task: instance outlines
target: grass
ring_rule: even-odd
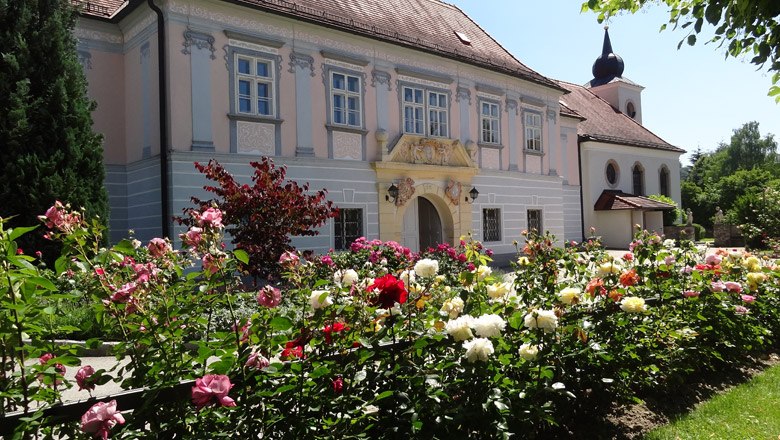
[[[730,440],[767,439],[780,439],[780,365],[769,368],[756,376],[750,381],[738,386],[703,403],[692,412],[665,426],[652,431],[644,438],[648,440],[663,440],[726,439]]]

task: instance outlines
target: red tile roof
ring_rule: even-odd
[[[111,17],[123,7],[126,2],[125,0],[70,0],[76,6],[82,14],[105,18]]]
[[[594,205],[594,210],[598,211],[611,210],[620,210],[635,209],[649,211],[667,210],[674,209],[676,206],[661,202],[642,196],[628,194],[618,190],[604,190]]]
[[[590,90],[582,86],[561,81],[557,81],[561,86],[571,92],[560,99],[563,104],[586,119],[578,124],[578,135],[587,140],[596,141],[684,153],[684,150],[668,143],[634,120],[613,107],[606,101],[597,96]]]
[[[564,91],[556,82],[529,68],[514,57],[459,8],[438,0],[297,0],[293,2],[284,0],[222,0],[228,2],[240,4],[257,9],[404,46],[454,59],[520,78],[558,90]],[[122,0],[73,0],[107,7],[109,13],[113,14],[124,8]],[[455,32],[460,33],[470,40],[470,44],[464,44]],[[86,10],[86,15],[99,15]],[[133,1],[127,4],[136,5],[141,4]]]

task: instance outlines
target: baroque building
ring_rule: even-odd
[[[317,252],[344,248],[359,236],[397,241],[415,251],[440,242],[454,243],[469,231],[499,255],[512,255],[524,229],[549,230],[560,239],[581,241],[592,224],[612,247],[628,244],[622,230],[634,222],[658,229],[662,205],[648,204],[645,194],[666,193],[679,202],[679,150],[641,127],[641,87],[622,77],[623,62],[612,52],[607,33],[601,62],[594,64],[594,80],[584,87],[547,78],[517,60],[458,8],[437,0],[386,1],[382,0],[92,0],[75,2],[83,9],[75,33],[91,96],[98,102],[94,128],[105,135],[106,186],[110,195],[112,241],[124,237],[130,228],[142,239],[177,233],[170,219],[191,205],[190,196],[204,196],[205,181],[192,164],[215,158],[239,178],[250,179],[250,162],[263,155],[288,168],[288,177],[326,190],[341,212],[314,237],[295,238],[295,246]],[[631,176],[636,163],[641,169],[641,180]]]

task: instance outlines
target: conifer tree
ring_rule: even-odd
[[[0,218],[14,217],[10,226],[25,226],[37,224],[36,216],[41,214],[56,200],[71,204],[75,208],[84,207],[88,216],[99,216],[104,223],[107,218],[107,196],[103,184],[102,137],[92,131],[91,112],[96,104],[86,97],[87,83],[77,54],[75,38],[72,33],[77,16],[75,8],[69,0],[0,0],[0,88]],[[50,262],[57,250],[38,233],[22,244],[26,253],[42,250]]]

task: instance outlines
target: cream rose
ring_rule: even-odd
[[[434,277],[438,272],[439,268],[439,264],[437,260],[425,258],[420,260],[415,264],[414,269],[415,274],[422,277]]]
[[[456,341],[463,341],[472,338],[473,334],[471,330],[471,326],[474,320],[473,316],[465,315],[455,319],[448,321],[445,327],[445,331]]]
[[[558,293],[558,297],[563,304],[571,305],[576,304],[580,301],[581,291],[580,289],[573,287],[567,287],[563,289]]]
[[[521,345],[519,349],[519,353],[521,357],[527,361],[532,361],[536,359],[538,355],[539,350],[539,346],[526,343]]]
[[[533,310],[524,317],[524,324],[526,328],[533,329],[538,328],[543,329],[546,333],[554,331],[557,327],[558,323],[558,319],[553,310]]]
[[[599,276],[603,277],[611,274],[615,274],[620,273],[620,268],[612,262],[605,262],[599,265],[598,270]]]
[[[329,306],[333,304],[332,298],[328,295],[330,291],[324,290],[314,290],[311,294],[309,300],[311,307],[315,310],[321,309]]]
[[[506,325],[506,322],[499,316],[495,314],[485,314],[474,320],[472,326],[478,336],[485,338],[495,337],[500,336]]]
[[[487,286],[487,293],[490,298],[494,299],[498,299],[503,297],[509,293],[511,289],[511,284],[506,282],[499,283],[494,283]]]
[[[476,269],[476,273],[478,277],[479,280],[483,280],[492,274],[492,270],[489,266],[481,265]]]
[[[354,285],[358,280],[358,275],[356,271],[352,269],[348,269],[344,270],[338,270],[334,273],[333,278],[335,283],[339,285],[350,286]]]
[[[466,351],[465,358],[471,363],[478,361],[487,361],[489,356],[494,353],[494,348],[492,342],[486,338],[476,338],[476,339],[464,342],[463,347]]]
[[[621,309],[626,312],[631,313],[639,313],[644,312],[648,309],[643,298],[635,297],[624,297],[620,304]]]
[[[464,301],[459,297],[455,297],[445,301],[440,310],[443,313],[449,316],[450,319],[455,319],[462,313],[464,306]]]

